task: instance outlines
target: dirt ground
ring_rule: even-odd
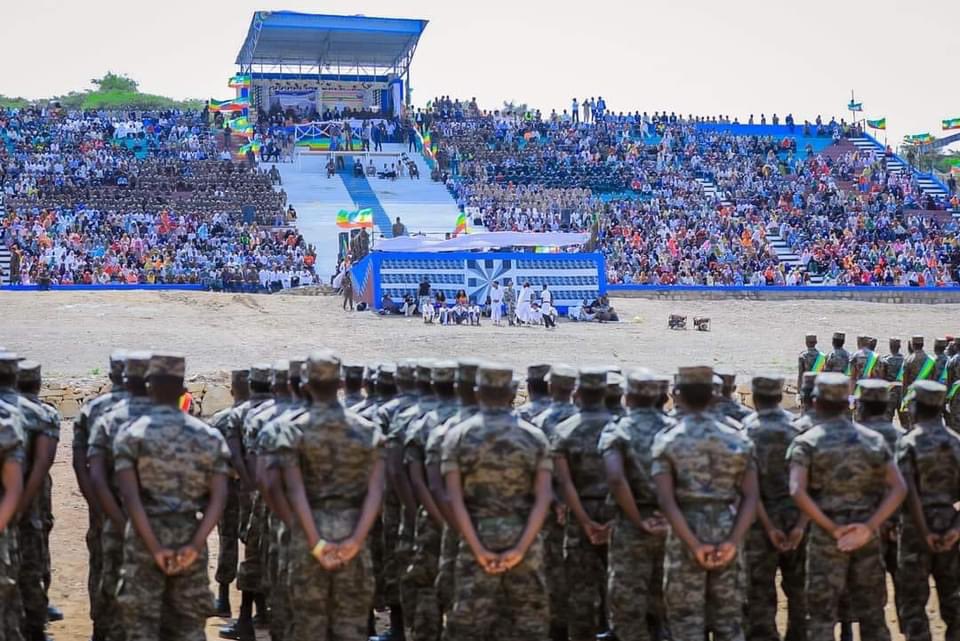
[[[832,330],[846,330],[851,343],[859,332],[881,337],[924,334],[932,344],[932,337],[960,333],[960,305],[894,305],[817,301],[764,303],[749,301],[703,302],[661,302],[618,298],[614,303],[625,322],[604,325],[565,323],[552,332],[540,328],[450,327],[425,326],[421,321],[342,312],[337,299],[325,297],[223,295],[179,292],[35,293],[0,293],[0,344],[43,363],[45,376],[63,380],[101,375],[110,350],[119,347],[177,351],[188,355],[188,374],[215,374],[235,366],[309,352],[316,347],[335,347],[349,360],[364,362],[419,356],[447,357],[476,356],[521,368],[534,361],[565,362],[573,365],[617,363],[625,367],[644,365],[666,374],[682,364],[720,364],[732,366],[743,376],[771,371],[793,376],[797,353],[802,349],[804,332],[815,330],[826,350]],[[90,638],[86,591],[86,509],[72,476],[71,455],[72,430],[66,423],[57,461],[53,469],[55,526],[52,543],[54,575],[50,599],[66,613],[66,621],[51,625],[50,633],[59,641],[80,641]],[[711,316],[713,328],[710,333],[668,331],[665,324],[670,313]],[[219,619],[211,619],[207,637],[214,640]],[[943,629],[937,621],[933,637],[943,639]],[[892,606],[888,606],[888,619],[896,630]],[[211,558],[215,558],[216,538],[211,539]]]

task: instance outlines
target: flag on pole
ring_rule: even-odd
[[[947,130],[960,129],[960,117],[947,119],[942,120],[942,126],[943,130]]]
[[[882,118],[877,120],[867,120],[867,126],[870,128],[880,130],[886,130],[886,118]]]
[[[928,133],[918,134],[908,135],[904,137],[905,142],[909,144],[928,144],[934,141],[933,136]]]
[[[251,86],[251,76],[248,74],[237,74],[230,78],[227,85],[231,88],[247,88]]]
[[[862,102],[854,102],[851,98],[851,100],[848,104],[848,110],[854,112],[862,112],[863,108]]]
[[[454,237],[455,237],[461,234],[468,234],[467,219],[465,212],[461,211],[458,215],[456,222],[455,229],[453,233]]]
[[[352,228],[374,228],[372,208],[365,208],[354,211],[349,211],[342,209],[337,213],[336,220],[336,225],[341,228],[351,229]]]

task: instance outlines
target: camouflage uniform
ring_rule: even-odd
[[[406,569],[404,579],[406,590],[413,592],[409,600],[413,607],[408,610],[405,602],[406,622],[411,630],[410,641],[438,641],[440,637],[442,617],[436,586],[442,535],[442,527],[434,521],[422,505],[417,514],[413,553],[410,564]],[[435,408],[409,426],[406,433],[404,448],[404,465],[425,465],[425,449],[428,436],[458,412],[458,407],[454,399],[438,400]],[[433,371],[434,383],[452,383],[456,370],[456,364],[445,365],[439,364]]]
[[[677,505],[699,541],[717,545],[727,539],[736,522],[736,509],[744,477],[754,466],[752,444],[740,432],[716,420],[711,412],[685,413],[677,425],[658,434],[653,445],[653,475],[670,474],[674,479]],[[699,566],[682,540],[671,532],[666,540],[664,570],[664,597],[668,623],[673,638],[685,641],[701,641],[709,628],[717,640],[743,640],[742,622],[745,587],[742,583],[744,576],[737,559],[722,569],[707,571]]]
[[[107,641],[122,641],[126,637],[123,620],[117,607],[117,591],[123,564],[124,542],[124,532],[118,529],[109,518],[104,518],[101,536],[101,547],[103,555],[102,569],[99,590],[104,609],[102,628]],[[119,505],[123,505],[114,470],[115,461],[114,442],[117,435],[122,426],[147,414],[154,407],[149,397],[139,396],[130,396],[105,413],[93,424],[88,451],[88,460],[98,456],[104,457],[104,465],[107,475],[107,481]],[[128,358],[127,365],[128,376],[131,362]]]
[[[0,533],[0,638],[4,641],[21,641],[22,607],[17,588],[19,568],[17,566],[17,528],[7,526]],[[0,400],[0,465],[10,461],[15,461],[23,465],[27,457],[24,448],[25,438],[22,426],[22,416],[16,406]]]
[[[482,410],[447,433],[443,444],[442,469],[443,474],[459,471],[465,504],[483,547],[494,553],[506,551],[516,544],[526,526],[535,501],[533,480],[539,470],[553,470],[547,441],[541,432],[506,408],[491,408]],[[508,572],[496,575],[487,574],[478,564],[468,546],[461,543],[456,561],[456,581],[453,608],[448,612],[443,641],[526,641],[546,639],[548,632],[548,601],[544,586],[541,545],[538,537],[520,563]],[[479,385],[502,387],[510,384],[511,370],[481,368],[477,375]]]
[[[382,438],[376,426],[336,402],[321,404],[315,403],[290,421],[289,428],[279,431],[275,441],[279,465],[285,468],[296,467],[300,469],[306,494],[319,535],[324,541],[339,542],[350,536],[355,529],[367,491],[369,474],[377,459],[383,457]],[[334,641],[366,638],[368,613],[374,596],[374,580],[370,550],[366,546],[349,564],[334,572],[327,571],[312,556],[302,527],[295,526],[290,537],[288,574],[290,603],[293,614],[293,638],[297,641]],[[308,367],[320,367],[331,363],[318,361]]]
[[[842,347],[843,342],[845,339],[845,334],[841,332],[835,332],[833,335],[833,340],[836,344],[839,340],[840,346],[835,346],[833,350],[828,354],[823,372],[832,372],[845,374],[849,374],[850,360],[850,353]]]
[[[226,505],[221,518],[217,526],[219,545],[215,576],[215,581],[219,584],[229,584],[236,580],[239,557],[240,505],[240,484],[235,471],[232,471],[228,484],[228,493]],[[214,414],[208,423],[226,439],[231,414],[241,403],[236,403],[231,407],[225,408]]]
[[[893,456],[880,434],[850,421],[844,415],[824,420],[795,438],[787,453],[789,464],[808,468],[810,496],[827,516],[839,525],[862,522],[872,515],[884,495],[886,469]],[[808,613],[807,634],[811,641],[833,639],[841,595],[848,592],[853,620],[859,620],[862,638],[883,641],[890,639],[883,612],[886,596],[884,569],[880,540],[875,537],[864,546],[851,553],[841,552],[831,534],[814,525],[807,534],[805,587]],[[846,376],[822,375],[818,377],[817,392],[829,400],[842,401],[849,395],[849,381]]]
[[[788,599],[789,611],[787,640],[805,640],[804,626],[805,620],[803,562],[802,551],[782,553],[773,546],[758,519],[748,533],[745,546],[745,556],[750,579],[747,597],[747,639],[754,641],[780,641],[776,623],[777,606],[776,573],[780,570],[782,588]],[[789,494],[789,474],[785,455],[791,442],[799,433],[794,422],[794,415],[778,407],[758,411],[744,421],[745,434],[753,444],[758,473],[760,499],[769,518],[777,529],[787,534],[796,526],[800,515]],[[753,380],[754,394],[776,395],[782,392],[782,378],[758,377]]]
[[[720,398],[713,404],[713,411],[722,416],[732,419],[738,423],[740,428],[744,419],[752,413],[752,410],[743,405],[739,400],[734,397],[736,393],[735,380],[735,374],[724,372],[718,374],[722,381],[722,392]]]
[[[175,550],[188,543],[195,534],[198,525],[197,514],[207,508],[212,477],[230,473],[230,454],[224,438],[214,429],[174,407],[154,406],[147,414],[121,427],[114,440],[115,471],[134,470],[139,480],[139,493],[152,529],[161,546]],[[202,548],[198,557],[191,567],[176,576],[167,576],[157,566],[153,556],[129,523],[124,534],[124,560],[117,597],[129,641],[154,641],[161,638],[203,640],[205,620],[214,613],[213,595],[210,590],[206,547]],[[151,360],[151,372],[155,367],[155,355]]]
[[[947,366],[949,358],[945,352],[948,343],[945,338],[937,338],[934,343],[934,354],[935,364],[934,373],[930,379],[938,382],[945,383],[947,379]]]
[[[892,420],[899,410],[902,399],[902,387],[900,381],[901,372],[906,358],[899,352],[900,344],[900,339],[891,338],[890,343],[891,353],[881,357],[882,379],[891,383],[888,400],[888,408],[886,416],[887,420]],[[901,421],[901,425],[905,424]]]
[[[803,374],[807,372],[813,371],[819,358],[823,355],[816,347],[817,337],[813,334],[806,334],[807,349],[806,349],[798,355],[798,369],[797,388],[799,391],[802,387],[802,382]]]
[[[608,492],[605,467],[597,448],[601,433],[612,417],[602,401],[600,405],[583,409],[558,425],[551,445],[555,457],[566,459],[572,480],[582,505],[590,519],[598,523],[606,523],[612,519],[614,511],[606,501]],[[568,628],[571,641],[591,639],[602,629],[605,619],[607,545],[592,545],[577,519],[571,518],[566,522],[564,544],[564,565],[568,585],[577,589],[570,589],[568,596]],[[601,369],[584,369],[580,372],[578,386],[582,389],[606,390],[606,371]]]
[[[652,638],[648,625],[651,616],[663,623],[662,581],[663,575],[664,539],[644,532],[628,519],[621,510],[617,509],[608,555],[607,592],[610,629],[616,637],[625,641],[647,641]],[[673,421],[658,410],[651,408],[629,408],[624,416],[607,424],[599,438],[598,451],[602,456],[614,450],[622,456],[626,478],[641,516],[646,519],[657,511],[657,497],[652,475],[652,463],[651,448],[656,434],[672,425]],[[632,377],[627,384],[634,385]]]
[[[960,432],[960,352],[951,357],[947,365],[947,379],[946,383],[947,389],[946,403],[948,411],[947,420],[950,427],[956,432]]]
[[[960,638],[960,559],[955,548],[947,552],[934,553],[929,550],[920,530],[905,508],[901,515],[901,525],[897,592],[900,597],[899,613],[906,638],[910,641],[929,641],[931,637],[926,607],[929,596],[929,582],[931,574],[936,583],[940,614],[946,626],[945,639],[952,641]],[[899,440],[896,456],[898,464],[904,476],[911,480],[921,504],[927,528],[932,534],[942,534],[957,522],[957,512],[953,506],[960,500],[960,436],[945,427],[940,417],[936,419],[919,422]],[[941,404],[945,391],[942,386],[927,382],[932,391],[921,391],[917,395],[929,394],[933,404]]]

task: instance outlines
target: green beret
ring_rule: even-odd
[[[818,375],[815,382],[814,396],[821,400],[839,402],[848,400],[850,380],[846,375],[834,372],[827,372]]]
[[[151,353],[144,351],[132,351],[127,353],[124,369],[124,374],[125,378],[140,379],[146,378],[149,369],[151,357]]]
[[[159,354],[155,353],[151,355],[147,373],[147,377],[164,376],[182,379],[185,375],[185,357],[177,354]]]

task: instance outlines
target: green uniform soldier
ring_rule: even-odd
[[[898,338],[892,337],[888,340],[890,353],[882,357],[881,361],[882,369],[882,378],[891,384],[888,397],[888,405],[886,416],[887,420],[892,420],[899,410],[902,399],[902,389],[903,367],[905,359],[904,355],[900,353],[902,341]],[[902,420],[900,425],[906,425]]]
[[[607,384],[605,398],[605,405],[607,409],[614,418],[618,418],[624,415],[623,398],[623,393],[624,379],[622,373],[618,372],[610,371],[607,374]]]
[[[924,336],[916,335],[911,338],[911,351],[904,361],[902,382],[904,390],[909,390],[914,382],[918,380],[935,380],[936,366],[936,359],[924,352]],[[909,397],[906,393],[901,409],[907,411],[909,403]]]
[[[48,600],[44,581],[49,553],[46,524],[51,516],[48,512],[50,488],[49,471],[54,461],[60,433],[60,414],[56,409],[40,400],[41,376],[41,364],[31,361],[20,361],[18,365],[17,389],[22,396],[44,412],[35,421],[31,418],[23,423],[25,440],[25,475],[18,513],[22,514],[19,526],[20,574],[18,583],[24,610],[23,634],[27,641],[36,640],[45,641],[44,626],[47,620]]]
[[[933,381],[919,381],[914,384],[914,427],[900,439],[897,449],[897,461],[908,486],[907,507],[902,511],[897,589],[900,600],[898,612],[906,638],[911,641],[929,641],[931,637],[929,621],[925,609],[929,596],[929,582],[931,575],[936,583],[940,614],[946,626],[945,639],[956,639],[960,634],[960,558],[957,554],[957,543],[960,538],[960,518],[954,506],[960,499],[960,436],[945,427],[942,416],[946,387]]]
[[[617,508],[608,551],[607,593],[610,630],[617,639],[647,641],[663,633],[665,624],[662,597],[662,575],[666,522],[658,510],[656,490],[652,474],[652,445],[656,435],[674,424],[658,407],[663,401],[664,389],[660,378],[643,369],[630,372],[627,377],[626,414],[622,417],[613,419],[603,428],[597,449],[603,457],[611,498]]]
[[[864,335],[858,335],[856,341],[857,349],[850,357],[850,370],[848,374],[851,380],[854,384],[862,378],[869,378],[864,373],[868,358],[869,348],[867,347],[869,342],[869,337]]]
[[[375,425],[346,409],[338,399],[340,380],[340,360],[333,352],[321,351],[310,354],[303,368],[312,405],[291,421],[289,429],[280,431],[276,439],[278,462],[282,468],[287,497],[295,517],[289,545],[289,593],[293,616],[293,640],[298,641],[332,641],[363,638],[368,628],[368,617],[374,594],[372,562],[366,540],[377,517],[383,497],[385,470],[382,436]]]
[[[935,368],[934,373],[931,379],[945,385],[947,378],[947,363],[949,359],[946,350],[949,343],[948,339],[944,338],[936,338],[934,342],[934,350]]]
[[[111,354],[109,361],[111,388],[106,392],[85,403],[81,409],[73,425],[73,467],[80,490],[88,506],[88,516],[89,524],[86,536],[86,543],[88,551],[88,577],[87,584],[90,603],[90,616],[93,623],[93,641],[104,641],[105,635],[100,623],[103,611],[99,593],[102,566],[101,529],[104,517],[100,511],[90,477],[87,459],[90,431],[94,422],[100,415],[128,396],[123,384],[124,353],[118,350]]]
[[[794,419],[794,424],[798,432],[804,432],[813,426],[816,420],[816,414],[813,399],[813,392],[815,388],[815,381],[818,373],[812,371],[804,373],[799,394],[801,409],[801,414]]]
[[[374,381],[373,396],[368,396],[363,405],[358,408],[360,416],[377,424],[380,407],[395,396],[397,392],[395,380],[396,366],[392,363],[378,364],[371,375]],[[384,570],[384,544],[383,516],[377,520],[369,536],[375,579],[374,611],[387,609],[386,577]],[[397,619],[397,631],[402,630],[402,621]],[[371,625],[370,636],[374,636],[376,632],[375,627]],[[384,500],[390,500],[388,492]],[[375,618],[372,610],[370,618]],[[396,616],[391,613],[391,617],[399,616],[399,611]]]
[[[953,344],[955,347],[955,354],[949,359],[947,367],[948,374],[946,384],[947,388],[946,403],[948,414],[947,418],[949,426],[956,432],[960,432],[960,338],[955,338]]]
[[[550,403],[549,389],[546,379],[550,371],[550,364],[537,364],[527,367],[527,387],[528,401],[517,409],[521,417],[528,422],[533,422],[534,418],[545,410]]]
[[[818,373],[823,370],[826,362],[826,355],[821,352],[817,349],[818,339],[816,334],[810,333],[805,334],[805,343],[806,349],[799,354],[798,361],[797,390],[801,389],[803,374],[807,372],[813,372]]]
[[[607,374],[606,368],[582,368],[579,373],[576,393],[581,410],[557,426],[552,444],[557,481],[567,507],[575,518],[566,523],[564,545],[564,564],[568,585],[577,585],[577,590],[570,590],[568,596],[568,633],[571,641],[592,640],[605,626],[606,553],[613,511],[606,501],[608,493],[605,467],[597,446],[602,431],[612,417],[605,405]]]
[[[849,420],[849,378],[837,372],[818,375],[814,394],[817,417],[815,426],[795,438],[786,455],[790,464],[790,492],[799,509],[813,521],[806,545],[807,638],[811,641],[833,640],[840,599],[845,591],[849,595],[852,619],[859,620],[862,638],[883,641],[890,638],[883,612],[886,595],[881,545],[876,533],[895,512],[906,493],[904,482],[892,460],[892,455],[881,435]]]
[[[128,352],[125,359],[124,372],[124,384],[129,396],[101,415],[92,426],[88,451],[91,480],[98,499],[99,508],[105,516],[101,533],[102,567],[99,590],[104,609],[101,626],[108,641],[123,641],[126,637],[124,623],[117,605],[117,595],[123,563],[124,533],[128,519],[121,506],[121,499],[115,471],[114,440],[122,426],[147,414],[153,406],[146,388],[146,377],[150,359],[149,352]]]
[[[848,351],[844,349],[845,337],[845,332],[834,332],[832,338],[832,351],[828,354],[823,372],[833,372],[845,374],[849,374],[850,359],[850,355]]]
[[[124,539],[124,562],[117,597],[129,641],[156,641],[160,639],[203,639],[205,620],[214,612],[214,599],[209,587],[206,540],[218,521],[226,502],[227,480],[230,470],[230,452],[223,437],[214,429],[179,409],[178,402],[183,389],[185,358],[170,354],[152,354],[147,373],[148,387],[153,406],[147,414],[122,426],[114,439],[114,466],[121,495],[131,526],[126,528]]]
[[[549,515],[543,528],[542,536],[544,543],[544,562],[548,595],[550,606],[550,638],[554,641],[567,641],[568,601],[568,592],[563,549],[567,516],[567,510],[561,499],[562,493],[554,482],[553,514]],[[556,432],[556,427],[577,412],[577,407],[571,400],[577,379],[577,371],[569,366],[557,365],[551,368],[548,382],[552,401],[543,412],[534,419],[533,423],[543,431],[549,442],[553,442]]]
[[[5,641],[22,641],[21,627],[23,611],[17,588],[19,569],[16,562],[17,550],[17,527],[10,527],[22,495],[24,477],[23,472],[26,455],[24,447],[25,438],[22,426],[23,417],[16,405],[0,400],[0,483],[3,491],[0,495],[0,624]],[[13,386],[17,376],[17,361],[10,352],[0,352],[0,384]]]
[[[343,369],[344,393],[344,406],[348,408],[355,406],[363,402],[365,397],[363,392],[364,382],[364,366],[359,364],[344,364]]]
[[[436,403],[434,408],[408,426],[404,446],[404,464],[419,506],[417,516],[412,560],[405,571],[406,590],[414,593],[405,607],[409,624],[411,641],[440,641],[442,614],[436,586],[443,528],[446,518],[430,492],[425,469],[425,449],[430,433],[437,429],[453,416],[459,409],[456,401],[455,380],[458,368],[456,362],[436,362],[432,368],[432,382]]]
[[[459,404],[456,412],[449,418],[430,431],[426,438],[424,454],[424,461],[429,490],[446,521],[441,537],[441,548],[435,585],[439,606],[442,612],[446,613],[452,608],[454,597],[454,574],[460,539],[455,529],[455,523],[452,510],[441,471],[443,443],[447,433],[458,425],[479,412],[476,394],[476,375],[480,362],[473,359],[461,359],[457,364],[456,387]]]
[[[652,453],[654,460],[652,468],[660,506],[671,527],[665,546],[664,577],[664,597],[668,626],[674,639],[690,641],[703,639],[709,628],[717,640],[742,640],[743,590],[739,584],[742,574],[737,562],[742,542],[755,516],[757,499],[757,481],[751,443],[741,432],[719,421],[709,408],[713,397],[713,371],[709,366],[680,367],[677,377],[676,392],[682,418],[676,425],[659,433],[655,438]]]
[[[788,641],[804,641],[805,621],[803,559],[801,543],[809,519],[799,513],[789,495],[789,476],[786,453],[791,442],[799,433],[793,415],[780,407],[784,380],[776,376],[757,376],[752,379],[752,395],[757,412],[744,419],[745,435],[753,444],[759,484],[758,519],[748,534],[745,549],[749,580],[746,615],[747,623],[746,638],[752,641],[780,641],[776,623],[777,606],[776,575],[779,568],[781,578],[781,586],[788,599],[788,625],[786,637]]]
[[[228,483],[228,496],[226,506],[217,527],[219,544],[215,579],[218,585],[218,596],[216,602],[216,615],[230,619],[231,613],[229,594],[229,586],[236,579],[239,557],[240,511],[241,494],[248,499],[246,492],[242,492],[239,475],[233,470]],[[230,418],[233,411],[250,398],[249,369],[233,369],[231,373],[231,386],[230,391],[233,402],[232,406],[223,409],[214,414],[208,423],[227,440]]]
[[[457,527],[463,538],[457,559],[454,605],[448,614],[443,637],[444,641],[482,641],[494,638],[505,641],[526,641],[546,638],[548,633],[548,601],[543,581],[542,552],[538,534],[550,508],[552,463],[545,435],[510,410],[513,397],[511,369],[495,365],[484,365],[477,371],[477,387],[481,411],[449,431],[444,438],[442,466],[446,488]]]

